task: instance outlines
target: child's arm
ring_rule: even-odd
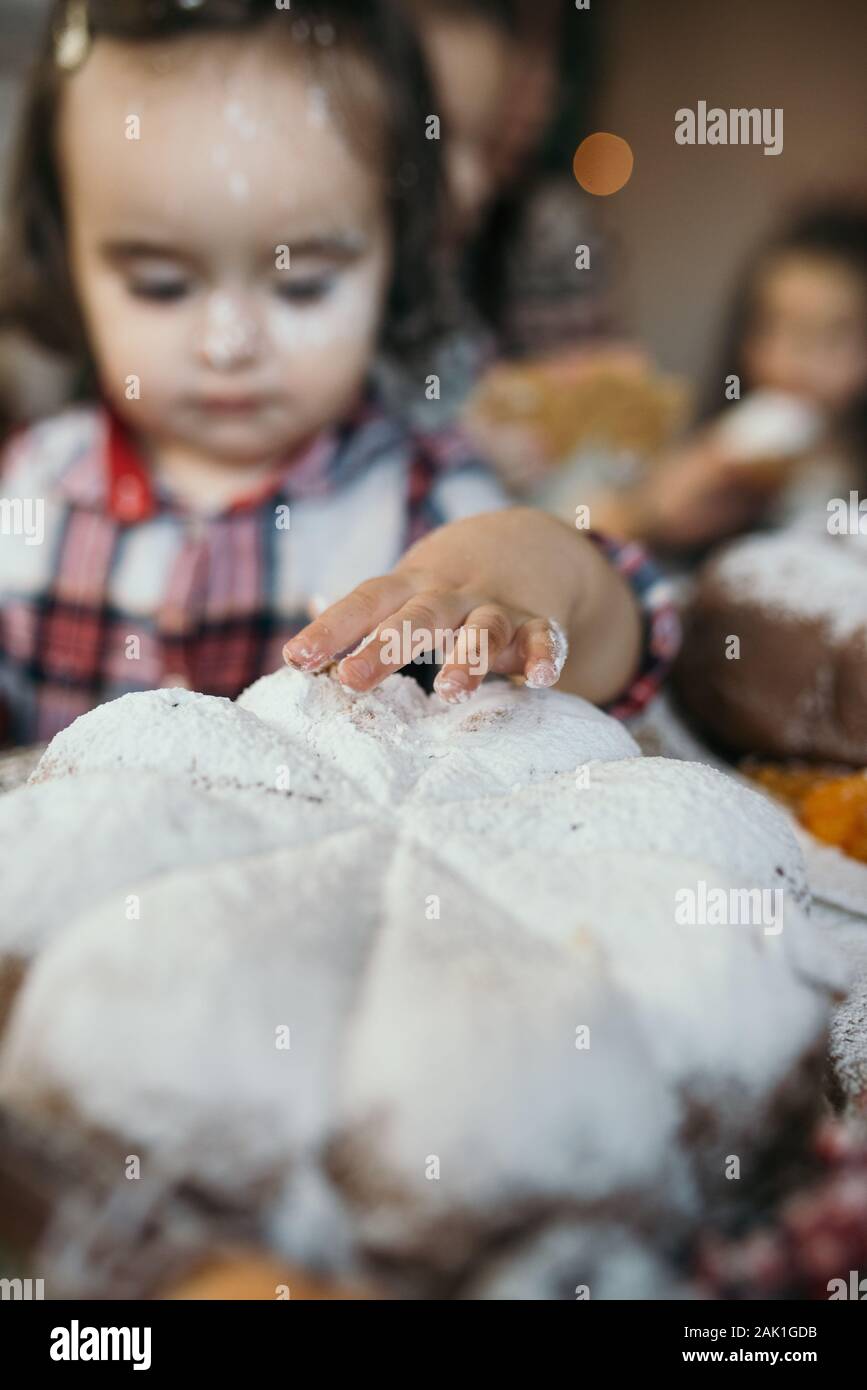
[[[364,582],[286,644],[285,659],[305,670],[317,670],[356,646],[372,631],[380,637],[340,663],[338,675],[350,688],[366,691],[409,660],[404,651],[398,660],[388,648],[387,632],[424,631],[433,634],[475,627],[479,635],[475,643],[468,641],[464,659],[444,664],[435,686],[444,699],[457,700],[479,685],[485,670],[524,677],[531,686],[553,685],[602,705],[611,702],[629,686],[641,664],[644,641],[642,614],[633,589],[597,544],[556,518],[531,509],[515,508],[468,518],[437,529],[410,548],[390,574]],[[488,660],[482,668],[471,658],[483,648],[486,633]],[[569,645],[566,655],[558,627]]]
[[[589,499],[589,508],[595,524],[612,535],[634,537],[649,545],[674,550],[703,546],[724,539],[756,524],[784,483],[784,468],[759,461],[753,468],[728,452],[708,431],[652,461],[641,479],[629,489]]]

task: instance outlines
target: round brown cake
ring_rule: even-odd
[[[818,535],[794,531],[772,536],[755,536],[733,543],[711,561],[700,575],[686,618],[683,650],[674,677],[679,700],[687,713],[707,735],[730,753],[748,753],[858,765],[867,765],[867,537]]]

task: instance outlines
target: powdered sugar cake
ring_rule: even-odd
[[[318,838],[354,821],[349,809],[333,802],[303,798],[303,814],[295,797],[278,791],[268,796],[239,789],[219,792],[151,771],[128,768],[121,774],[105,770],[83,772],[22,786],[0,800],[0,880],[3,886],[3,912],[0,924],[0,952],[31,957],[81,913],[109,896],[124,909],[130,889],[177,868],[208,865]]]
[[[394,675],[371,693],[356,695],[328,676],[314,681],[289,667],[257,682],[239,697],[238,705],[328,760],[373,800],[453,801],[512,791],[516,781],[530,782],[573,770],[584,757],[612,760],[633,755],[639,750],[626,729],[585,702],[552,690],[533,692],[531,698],[503,680],[487,681],[469,703],[451,706],[425,694],[415,681]]]
[[[282,1191],[267,1220],[282,1254],[349,1272],[374,1253],[430,1290],[442,1279],[481,1279],[491,1238],[542,1227],[558,1211],[593,1228],[600,1203],[644,1249],[717,1203],[748,1202],[751,1183],[724,1183],[723,1156],[737,1151],[750,1172],[795,1121],[804,1136],[821,1099],[818,1078],[830,1000],[842,978],[809,922],[801,857],[784,820],[763,800],[708,769],[640,757],[627,730],[576,698],[492,680],[472,703],[449,709],[401,676],[358,698],[333,681],[286,670],[258,682],[235,704],[171,691],[128,697],[88,714],[53,741],[20,801],[32,850],[18,876],[47,877],[77,803],[88,808],[100,833],[79,886],[68,862],[59,881],[69,907],[39,892],[25,929],[0,939],[38,954],[21,990],[0,1053],[0,1097],[34,1116],[62,1105],[84,1130],[109,1132],[190,1182]],[[679,926],[672,913],[677,892],[701,882],[716,890],[777,892],[785,906],[784,928]],[[114,779],[120,832],[98,808]],[[275,766],[286,766],[294,795],[275,788]]]
[[[122,772],[133,769],[148,770],[182,778],[204,788],[257,788],[261,790],[282,790],[314,800],[339,796],[345,785],[342,778],[330,776],[320,762],[307,756],[298,741],[290,746],[278,733],[231,700],[172,688],[125,695],[83,715],[53,738],[29,780],[31,784],[74,773],[103,770]]]
[[[675,672],[676,689],[685,709],[698,724],[730,752],[812,759],[861,766],[867,764],[867,540],[859,535],[834,536],[796,532],[750,537],[725,548],[702,572],[687,616],[684,647]],[[737,660],[731,656],[731,636],[739,638]]]

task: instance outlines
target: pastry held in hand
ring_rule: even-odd
[[[493,427],[520,427],[537,435],[545,455],[553,463],[565,460],[582,445],[649,454],[661,447],[684,424],[688,407],[688,388],[681,379],[655,373],[638,353],[610,350],[496,366],[482,381],[469,407],[470,430],[474,419]]]
[[[714,430],[715,441],[731,460],[758,470],[763,468],[771,481],[775,469],[785,472],[785,465],[813,448],[820,439],[823,426],[822,415],[815,406],[791,394],[768,389],[752,393],[739,402],[728,407]]]

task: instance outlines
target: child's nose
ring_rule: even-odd
[[[220,291],[210,295],[206,305],[201,338],[201,354],[207,364],[216,369],[223,370],[244,365],[255,359],[259,348],[260,336],[258,321],[251,307],[242,296]]]

